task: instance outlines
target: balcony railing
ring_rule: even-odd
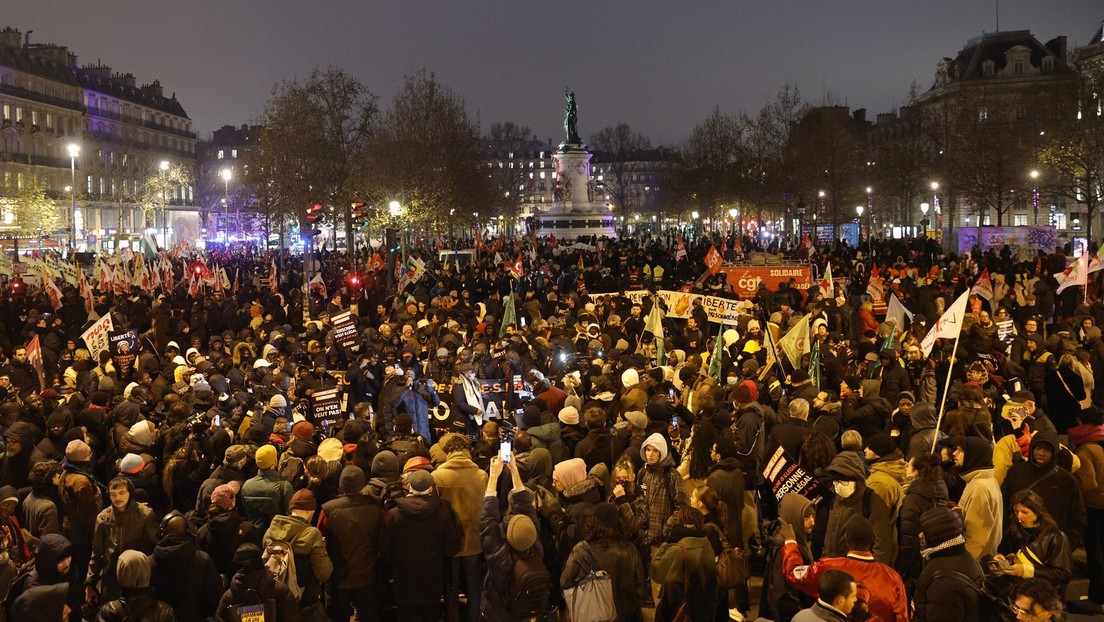
[[[8,84],[0,84],[0,94],[5,94],[24,99],[77,111],[83,112],[84,108],[81,103],[43,94]]]

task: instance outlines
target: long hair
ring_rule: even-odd
[[[1013,494],[1010,503],[1010,509],[1013,513],[1016,505],[1021,505],[1034,513],[1037,518],[1037,527],[1040,535],[1054,535],[1062,533],[1052,516],[1046,509],[1043,501],[1038,494],[1028,489],[1023,489]],[[1013,520],[1013,524],[1010,531],[1016,540],[1025,546],[1035,539],[1036,535],[1029,532],[1017,521]]]
[[[942,478],[942,466],[940,458],[937,454],[923,453],[925,454],[914,455],[911,459],[913,467],[917,474],[916,481],[925,480],[936,481]]]
[[[729,511],[726,503],[720,499],[716,490],[707,485],[702,485],[695,488],[694,493],[709,513],[715,514],[720,524],[722,531],[727,529]]]
[[[707,477],[709,472],[709,467],[713,462],[711,458],[711,451],[716,439],[716,432],[711,424],[704,422],[698,422],[692,426],[692,437],[690,449],[689,468],[689,475],[691,479],[703,479]]]

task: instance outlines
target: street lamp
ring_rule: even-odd
[[[167,214],[167,200],[164,182],[162,186],[162,210],[163,232],[162,247],[167,247],[168,237]],[[168,173],[171,164],[166,160],[161,160],[159,166],[160,171],[163,178],[162,182]]]
[[[75,181],[75,163],[80,151],[80,146],[71,142],[68,146],[68,150],[71,160],[71,201],[69,242],[70,252],[75,252],[75,241],[76,237],[75,232],[76,219],[75,217],[76,213],[75,190],[76,186]]]
[[[224,182],[224,196],[223,200],[224,212],[224,222],[228,217],[228,210],[229,206],[228,199],[228,186],[232,176],[232,171],[229,167],[221,169],[221,175]]]
[[[1032,202],[1034,210],[1034,224],[1039,225],[1039,201],[1038,180],[1039,174],[1038,170],[1033,170],[1029,172],[1033,183],[1033,197]]]
[[[920,209],[922,213],[923,217],[921,222],[923,229],[923,233],[926,237],[927,233],[928,222],[927,215],[930,207],[927,202],[922,202],[920,205]]]

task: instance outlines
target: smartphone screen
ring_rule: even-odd
[[[500,444],[500,450],[499,454],[500,458],[503,462],[510,462],[512,455],[512,443],[509,441],[502,441]]]
[[[221,424],[221,416],[219,415],[215,415],[213,419],[213,425],[218,428]]]
[[[678,416],[676,415],[677,416],[672,416],[671,421],[671,426],[677,428],[679,424]]]

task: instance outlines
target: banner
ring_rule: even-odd
[[[138,351],[138,336],[137,331],[133,329],[127,330],[108,332],[108,344],[111,355],[117,369],[121,372],[125,372],[135,361]]]
[[[344,414],[342,411],[337,387],[325,390],[315,391],[311,397],[311,415],[315,426],[327,428],[335,422],[344,419]]]
[[[351,348],[358,345],[356,324],[353,323],[351,312],[345,311],[332,316],[331,320],[334,326],[333,333],[333,337],[335,342],[344,347]]]
[[[931,329],[921,342],[921,352],[925,358],[929,357],[937,339],[957,339],[960,334],[969,299],[970,292],[968,290],[963,292],[955,302],[944,313]]]
[[[971,252],[974,246],[979,246],[982,253],[993,248],[999,253],[1004,246],[1008,245],[1015,261],[1034,261],[1040,249],[1049,254],[1055,252],[1058,245],[1058,236],[1055,227],[1047,226],[989,226],[981,228],[980,241],[977,227],[956,227],[958,234],[957,240],[959,253]]]
[[[791,278],[795,280],[794,287],[803,293],[813,285],[811,268],[807,265],[788,265],[784,266],[729,266],[721,267],[719,271],[725,274],[727,281],[735,293],[742,298],[752,298],[757,294],[760,283],[764,284],[772,291],[777,291],[780,284],[784,282],[789,282]]]
[[[704,262],[710,275],[716,275],[720,270],[723,264],[723,258],[721,254],[713,244],[707,253]]]
[[[743,301],[670,290],[660,290],[655,293],[665,302],[667,309],[665,317],[685,319],[690,317],[693,310],[693,302],[699,299],[708,316],[709,321],[725,324],[737,324],[738,317],[742,314],[739,306]],[[622,293],[608,293],[588,294],[593,299],[606,297],[623,296],[634,303],[639,303],[652,294],[649,290],[633,290]]]
[[[450,432],[465,433],[465,415],[452,409],[453,385],[438,383],[435,389],[440,397],[440,405],[429,408],[430,428]],[[485,407],[485,420],[497,420],[515,417],[508,411],[512,407],[508,402],[510,381],[506,379],[478,379]],[[515,399],[532,395],[520,375],[514,375],[512,382]]]
[[[823,493],[818,481],[804,470],[786,454],[784,447],[779,446],[767,462],[761,473],[770,484],[773,493],[779,503],[786,494],[795,493],[802,495],[814,503],[819,503],[823,498]]]
[[[108,350],[108,335],[114,328],[110,312],[102,317],[82,334],[81,338],[87,345],[93,361],[99,361],[99,356],[101,352]]]

